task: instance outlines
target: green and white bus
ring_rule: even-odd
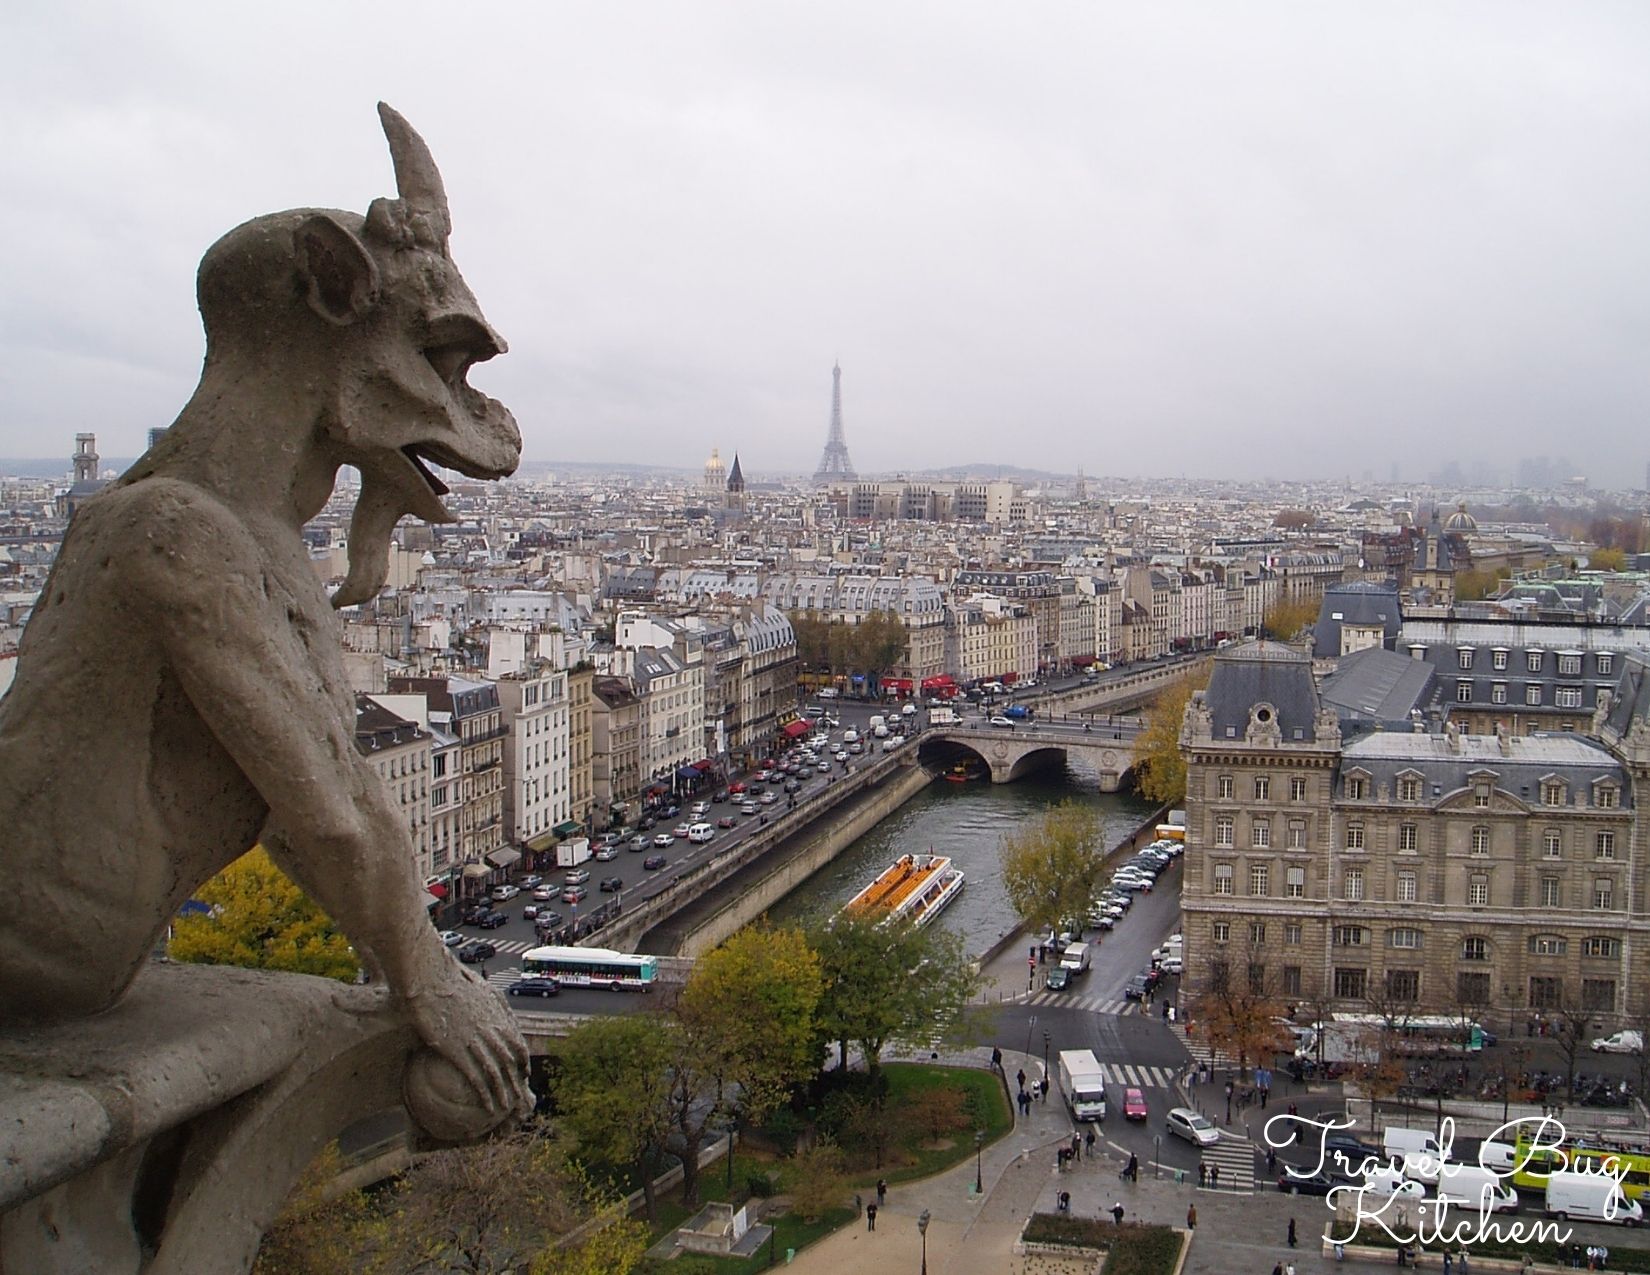
[[[524,975],[552,977],[564,986],[585,986],[606,987],[616,991],[651,991],[657,977],[657,960],[654,956],[623,953],[608,949],[571,946],[543,946],[528,950],[523,956],[522,967]]]

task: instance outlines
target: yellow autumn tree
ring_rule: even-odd
[[[1134,741],[1133,754],[1137,788],[1149,800],[1166,806],[1181,806],[1185,801],[1186,769],[1179,745],[1180,732],[1186,708],[1194,692],[1208,686],[1212,663],[1206,659],[1186,675],[1162,691],[1145,715],[1144,728]]]
[[[1000,849],[1003,884],[1012,907],[1031,931],[1058,930],[1087,916],[1104,859],[1098,815],[1092,808],[1067,800],[1003,837]]]
[[[348,942],[331,921],[273,862],[263,848],[258,845],[204,884],[196,895],[211,911],[182,916],[175,921],[168,951],[172,959],[185,962],[296,972],[353,982],[360,964]]]

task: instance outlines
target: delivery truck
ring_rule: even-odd
[[[574,867],[584,863],[592,857],[591,844],[588,837],[577,837],[561,843],[556,848],[556,863],[558,867]]]
[[[1103,1071],[1091,1050],[1066,1050],[1058,1054],[1058,1076],[1060,1091],[1075,1121],[1101,1121],[1106,1116],[1106,1098]]]

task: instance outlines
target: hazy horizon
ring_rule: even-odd
[[[1001,453],[1004,463],[1090,476],[1418,482],[1399,473],[1510,483],[1532,457],[1611,489],[1644,486],[1650,394],[1643,352],[1650,326],[1650,9],[1632,4],[1176,5],[837,4],[813,9],[738,3],[504,6],[462,14],[425,2],[379,10],[301,2],[248,12],[189,0],[147,9],[72,1],[0,18],[13,68],[0,92],[7,199],[0,215],[14,249],[0,306],[0,453],[68,456],[75,432],[95,432],[105,454],[138,455],[147,428],[170,423],[196,384],[202,348],[192,277],[203,250],[238,222],[289,206],[364,208],[393,184],[372,103],[389,100],[424,134],[443,170],[454,215],[453,255],[512,352],[471,376],[516,411],[530,461],[701,466],[713,446],[754,474],[812,473],[827,438],[833,361],[842,362],[846,446],[860,474],[916,472]]]

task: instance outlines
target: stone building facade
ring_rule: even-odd
[[[1188,1000],[1217,961],[1247,972],[1283,1000],[1380,1011],[1413,1004],[1416,1012],[1472,1012],[1491,1025],[1561,1008],[1587,1011],[1600,1025],[1650,1011],[1643,879],[1646,849],[1636,810],[1627,740],[1637,739],[1650,773],[1650,731],[1626,706],[1600,739],[1577,733],[1472,735],[1448,725],[1441,731],[1344,733],[1316,691],[1309,657],[1281,646],[1254,643],[1218,653],[1209,687],[1188,706],[1181,739],[1187,763],[1187,850],[1183,899]]]

